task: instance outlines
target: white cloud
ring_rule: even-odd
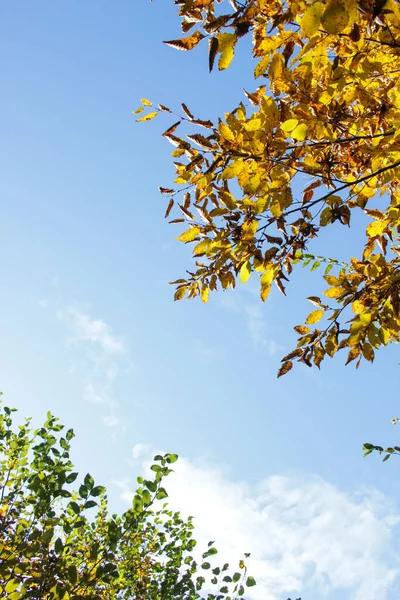
[[[102,421],[107,427],[114,428],[118,426],[122,427],[121,420],[114,414],[118,404],[116,389],[117,381],[121,371],[121,367],[129,363],[127,350],[121,338],[115,335],[111,326],[101,319],[91,317],[88,313],[74,306],[69,306],[57,312],[58,317],[66,326],[70,335],[69,340],[70,346],[74,351],[73,369],[69,371],[73,377],[82,377],[82,396],[84,400],[98,406],[109,409],[106,414],[101,415]]]
[[[102,419],[104,424],[108,427],[112,428],[116,427],[120,423],[119,419],[114,416],[116,415],[110,414],[106,415],[103,415]]]
[[[42,309],[46,309],[48,307],[49,303],[48,299],[45,298],[38,300],[38,304]]]
[[[108,354],[121,354],[125,353],[125,347],[121,339],[115,336],[111,327],[106,323],[100,319],[94,319],[84,312],[74,307],[70,307],[58,313],[58,317],[67,324],[73,336],[74,341],[79,342],[88,342],[100,345],[104,352]]]
[[[399,516],[384,496],[375,490],[365,489],[350,494],[340,490],[332,484],[317,476],[271,476],[253,485],[230,481],[218,468],[196,464],[181,458],[174,466],[175,473],[169,476],[166,485],[170,498],[170,508],[195,516],[195,535],[203,549],[209,540],[215,540],[220,552],[220,562],[228,561],[235,566],[245,552],[251,552],[249,571],[256,577],[258,585],[245,597],[254,600],[284,600],[288,597],[336,598],[339,593],[345,593],[348,600],[386,600],[400,596],[393,595],[400,567],[394,530],[400,520]],[[143,459],[143,445],[132,454]],[[128,500],[132,497],[125,489],[121,496]],[[149,462],[143,461],[148,469]]]
[[[133,446],[132,451],[132,457],[135,461],[141,457],[146,454],[147,451],[149,451],[149,446],[145,444],[138,443]]]

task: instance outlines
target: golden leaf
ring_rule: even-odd
[[[322,310],[315,310],[309,314],[306,320],[306,324],[315,324],[318,322],[322,319],[324,315],[324,311]]]
[[[246,261],[242,266],[240,270],[239,276],[241,283],[246,283],[248,280],[251,274],[251,265],[249,261]]]
[[[177,239],[178,241],[185,242],[185,243],[193,241],[198,235],[200,231],[200,227],[194,227],[189,229],[180,235]]]
[[[137,119],[135,120],[138,122],[143,122],[151,120],[155,118],[158,114],[158,113],[159,112],[155,111]]]
[[[350,15],[344,3],[336,0],[332,0],[325,9],[321,17],[321,25],[328,33],[335,34],[342,32],[346,28],[349,23],[350,19]]]
[[[188,51],[193,49],[204,37],[203,33],[196,31],[193,35],[183,38],[175,40],[165,41],[163,42],[167,45],[181,51]]]
[[[303,15],[300,22],[301,29],[304,36],[311,38],[318,30],[320,26],[321,19],[321,15],[323,11],[323,4],[320,2],[315,2],[308,6]]]
[[[185,286],[180,286],[176,291],[174,295],[174,300],[176,301],[184,298],[186,294],[187,290],[187,287]]]
[[[242,161],[240,160],[236,160],[225,168],[221,175],[222,179],[230,179],[238,176],[242,171],[244,166]]]
[[[202,288],[200,297],[201,297],[202,302],[206,304],[208,302],[210,291],[209,287],[208,287],[204,285]]]
[[[226,48],[222,53],[219,59],[218,63],[218,67],[219,71],[227,69],[230,65],[234,57],[234,46]]]

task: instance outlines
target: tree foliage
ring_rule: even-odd
[[[89,600],[193,600],[203,598],[210,600],[231,600],[243,597],[246,588],[255,585],[255,579],[248,575],[244,562],[240,561],[238,572],[231,574],[227,563],[221,568],[211,563],[217,551],[212,541],[200,557],[200,565],[193,556],[195,546],[192,519],[185,520],[161,501],[168,497],[163,482],[177,458],[176,454],[157,455],[151,469],[154,477],[150,479],[139,478],[131,509],[120,515],[110,514],[105,488],[96,484],[88,473],[78,485],[78,476],[70,460],[70,443],[74,435],[72,429],[63,433],[63,425],[49,413],[43,426],[33,432],[28,421],[18,427],[13,426],[13,410],[2,406],[0,410],[0,596],[8,600],[79,600],[84,598]]]
[[[298,266],[310,264],[312,270],[324,266],[325,297],[309,296],[315,308],[301,325],[294,327],[299,336],[297,347],[283,359],[279,375],[289,372],[294,360],[319,367],[326,356],[332,357],[340,350],[347,352],[347,362],[373,361],[376,349],[400,339],[400,256],[399,239],[400,213],[400,6],[397,0],[175,0],[182,23],[183,38],[167,41],[167,45],[187,52],[208,39],[209,68],[228,69],[242,38],[251,35],[255,78],[260,84],[255,90],[245,91],[245,100],[217,122],[195,116],[185,104],[163,136],[175,146],[176,188],[160,188],[168,201],[166,217],[176,210],[170,223],[187,223],[178,240],[193,247],[194,269],[185,277],[175,281],[175,299],[199,297],[206,303],[212,290],[234,288],[238,279],[244,284],[251,276],[259,280],[261,301],[266,301],[274,283],[284,295],[288,281]],[[365,213],[368,222],[358,255],[341,264],[336,258],[316,257],[311,252],[328,227],[333,228],[339,244],[342,227],[351,227],[356,212]],[[145,100],[137,112],[149,111],[137,120],[150,120],[161,112],[172,113],[169,108]]]

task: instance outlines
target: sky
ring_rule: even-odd
[[[400,507],[399,463],[394,458],[383,464],[378,456],[363,458],[362,443],[397,444],[400,432],[390,421],[398,415],[398,352],[395,346],[380,352],[373,366],[345,367],[341,357],[323,364],[321,371],[299,366],[281,380],[275,379],[281,356],[295,346],[294,324],[302,323],[311,309],[304,297],[320,293],[318,275],[301,270],[290,285],[288,299],[274,292],[264,305],[259,301],[256,281],[211,297],[207,307],[198,301],[173,302],[173,289],[167,283],[181,276],[190,265],[189,250],[174,240],[180,231],[164,223],[165,202],[157,186],[169,187],[174,179],[169,145],[160,135],[171,123],[168,118],[138,125],[132,113],[144,97],[176,109],[184,101],[199,118],[217,118],[243,100],[242,88],[255,89],[248,49],[244,40],[229,71],[208,73],[205,45],[186,55],[162,44],[162,40],[180,37],[179,22],[173,0],[94,0],[62,2],[3,1],[0,7],[1,138],[0,383],[5,403],[39,424],[49,409],[77,433],[72,457],[82,474],[88,472],[108,488],[111,501],[120,511],[128,507],[137,478],[157,451],[177,452],[181,457],[167,484],[172,508],[194,515],[198,540],[215,539],[221,554],[235,565],[245,552],[251,552],[249,569],[258,581],[248,600],[285,600],[290,596],[307,600],[392,600],[400,595],[399,541]],[[312,252],[348,256],[357,246],[356,234],[338,226]]]

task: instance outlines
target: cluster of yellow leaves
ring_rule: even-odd
[[[332,356],[340,349],[349,348],[348,361],[373,360],[375,349],[397,338],[400,330],[398,292],[400,205],[400,7],[396,0],[286,0],[248,0],[245,4],[231,0],[224,13],[226,1],[178,0],[184,38],[166,43],[176,48],[189,51],[206,37],[209,42],[209,65],[211,70],[217,56],[219,69],[228,68],[241,37],[251,33],[253,42],[254,75],[267,81],[254,91],[244,93],[247,100],[215,124],[194,117],[184,104],[182,116],[163,134],[175,147],[176,185],[183,186],[183,202],[175,202],[180,190],[160,188],[169,198],[167,217],[175,206],[181,214],[170,222],[189,224],[177,240],[193,244],[195,270],[185,279],[177,279],[175,299],[198,296],[206,303],[211,289],[235,287],[237,277],[244,284],[254,272],[259,277],[261,300],[267,299],[274,281],[282,293],[295,265],[303,261],[310,243],[328,226],[335,223],[350,227],[352,211],[364,211],[373,221],[367,226],[365,249],[361,241],[360,260],[354,259],[336,276],[325,274],[329,288],[325,294],[335,306],[329,307],[317,299],[317,309],[307,317],[307,326],[298,326],[299,347],[284,359],[280,374],[290,371],[293,359],[319,366],[325,355]],[[354,311],[349,330],[340,324],[345,307]],[[207,131],[177,135],[177,128],[183,125]],[[329,322],[324,330],[309,330],[325,316]],[[392,197],[389,208],[380,207],[384,195]],[[160,106],[142,119],[170,110]]]

